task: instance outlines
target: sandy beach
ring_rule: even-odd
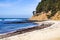
[[[60,22],[59,24],[60,21],[45,21],[42,23],[55,23],[49,27],[48,27],[41,29],[36,30],[36,29],[32,31],[23,33],[21,34],[16,35],[8,37],[7,37],[0,39],[1,40],[60,40]],[[31,29],[30,28],[30,30],[31,30]]]
[[[60,40],[60,0],[0,0],[0,40]]]

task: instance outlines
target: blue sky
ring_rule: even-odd
[[[32,11],[34,11],[39,1],[40,3],[40,0],[39,0],[0,0],[0,18],[25,18],[33,16],[32,15]]]

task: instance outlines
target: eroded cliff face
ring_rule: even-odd
[[[34,15],[29,19],[32,20],[49,20],[47,19],[56,20],[60,20],[60,0],[41,0],[41,2],[39,2],[36,8],[36,10],[35,15]],[[34,14],[34,12],[32,13]]]
[[[33,15],[30,19],[31,20],[47,20],[48,19],[46,13],[42,13],[44,12],[40,13],[41,14],[37,16]]]
[[[53,20],[60,20],[60,11],[59,11],[52,17],[50,18]]]
[[[52,16],[51,15],[51,11],[47,12],[49,13],[42,12],[37,16],[33,15],[30,19],[31,20],[40,20],[38,21],[46,20],[50,20],[48,19],[53,20],[60,20],[60,11],[57,11],[54,16]],[[50,18],[47,17],[51,16]]]
[[[47,13],[43,12],[39,13],[39,15],[38,16],[34,15],[29,19],[31,20],[37,20],[41,21],[44,20],[48,20],[48,16],[51,15],[51,11],[50,11]]]

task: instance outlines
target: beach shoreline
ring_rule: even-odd
[[[44,22],[42,22],[42,26],[41,25],[40,26],[34,27],[33,28],[24,29],[20,31],[19,29],[19,30],[13,33],[7,34],[6,35],[2,35],[0,37],[1,40],[8,40],[9,39],[9,40],[35,40],[36,39],[36,40],[55,40],[55,39],[58,39],[59,40],[60,39],[60,32],[59,31],[60,30],[59,24],[60,24],[60,21],[44,21]],[[47,24],[47,25],[44,25],[44,24]],[[40,23],[38,23],[39,25]],[[49,23],[50,25],[48,25]],[[43,27],[43,25],[45,26]],[[51,23],[53,23],[51,24]]]
[[[47,24],[43,22],[38,22],[40,23],[36,22],[34,22],[38,24],[38,26],[31,27],[29,28],[21,29],[14,31],[8,33],[0,34],[0,39],[12,36],[25,33],[27,32],[31,32],[31,31],[43,29],[48,27],[52,25],[54,23],[47,23]],[[40,25],[39,26],[39,24],[40,24]]]

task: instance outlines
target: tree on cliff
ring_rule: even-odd
[[[50,16],[48,17],[54,16],[56,12],[60,10],[60,0],[41,0],[41,2],[39,2],[36,8],[36,13],[39,13],[45,11],[43,12],[47,12],[51,11],[52,12]]]

